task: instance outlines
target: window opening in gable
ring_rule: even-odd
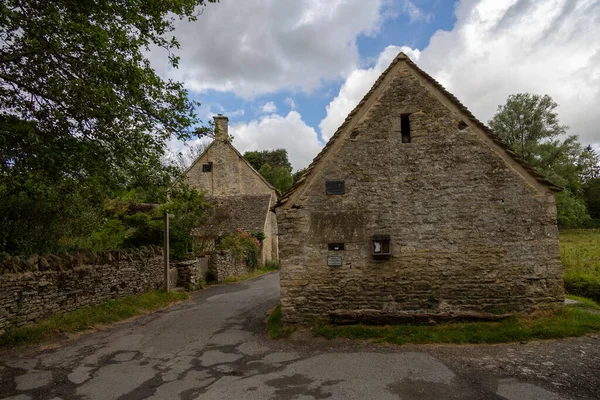
[[[340,251],[345,249],[344,243],[329,243],[328,246],[328,250],[331,251]]]
[[[212,162],[205,164],[202,165],[202,172],[212,172]]]
[[[334,181],[326,181],[326,194],[329,195],[341,195],[345,194],[345,181],[341,180],[338,180]]]
[[[372,253],[375,258],[382,257],[386,258],[391,255],[390,236],[388,235],[374,235],[372,239]]]
[[[402,143],[409,143],[411,142],[410,129],[410,124],[409,115],[404,115],[402,116],[401,117],[401,129]]]

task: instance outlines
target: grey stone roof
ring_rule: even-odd
[[[207,198],[208,202],[212,205],[211,215],[207,224],[214,227],[213,234],[219,235],[240,229],[251,232],[263,232],[265,223],[269,209],[271,195],[240,195],[238,196],[214,197]]]

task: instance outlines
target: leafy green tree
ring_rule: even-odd
[[[292,186],[293,182],[293,178],[290,172],[287,168],[283,167],[272,167],[267,163],[260,168],[259,173],[281,193],[285,193]]]
[[[305,171],[306,170],[305,168],[297,171],[292,175],[293,179],[293,184],[295,184]]]
[[[590,216],[595,219],[600,220],[600,177],[593,179],[589,180],[586,184],[585,191],[585,197]]]
[[[199,122],[195,113],[197,103],[190,101],[182,83],[161,79],[152,68],[144,53],[152,47],[168,49],[170,66],[177,67],[179,58],[171,52],[179,46],[177,40],[168,36],[174,28],[174,17],[196,20],[197,8],[217,0],[150,0],[141,2],[103,1],[71,1],[7,0],[0,4],[0,191],[3,199],[0,209],[0,249],[12,253],[47,251],[60,247],[60,237],[90,232],[85,220],[97,221],[103,197],[116,195],[125,188],[146,187],[149,193],[169,181],[172,170],[161,165],[168,138],[190,139],[198,133],[193,127]]]
[[[585,227],[590,221],[590,216],[587,212],[585,202],[580,198],[573,195],[568,189],[564,191],[556,194],[557,218],[557,223],[560,228],[578,228]]]
[[[524,159],[533,164],[536,163],[539,152],[538,146],[542,143],[559,137],[567,132],[568,127],[560,124],[558,114],[554,111],[558,106],[549,95],[540,96],[528,93],[520,93],[509,96],[505,105],[500,105],[493,119],[489,121],[489,125],[499,137]]]
[[[291,175],[292,167],[289,161],[287,151],[286,149],[276,149],[274,150],[254,151],[246,152],[243,157],[259,172],[264,164],[269,164],[272,168],[281,167],[287,169]]]
[[[293,185],[294,179],[291,173],[292,167],[288,159],[287,150],[283,149],[278,149],[274,150],[254,151],[244,153],[244,158],[270,183],[282,193],[286,192]]]
[[[566,136],[568,127],[561,124],[555,110],[558,106],[549,95],[540,96],[527,93],[521,93],[509,96],[506,104],[498,107],[498,112],[488,123],[496,135],[506,143],[518,154],[552,182],[565,188],[564,192],[557,195],[558,223],[560,227],[581,227],[589,222],[590,217],[586,210],[585,181],[598,174],[599,165],[598,158],[590,146],[584,148],[575,135]]]

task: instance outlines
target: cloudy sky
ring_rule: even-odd
[[[558,102],[561,122],[570,126],[570,133],[579,135],[582,142],[600,146],[600,2],[593,0],[251,0],[244,1],[223,0],[218,4],[208,4],[196,22],[178,22],[175,34],[181,43],[179,70],[168,69],[161,51],[152,51],[150,58],[160,75],[184,82],[192,98],[203,103],[197,112],[205,123],[217,112],[230,117],[230,132],[235,138],[233,144],[241,151],[286,148],[295,169],[303,168],[308,164],[399,51],[403,51],[459,98],[482,121],[487,122],[510,94],[522,92],[548,94]],[[172,143],[174,151],[182,147],[180,143]]]

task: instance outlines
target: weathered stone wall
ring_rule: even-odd
[[[563,301],[562,271],[559,256],[554,197],[551,192],[540,190],[522,176],[482,137],[483,133],[454,108],[429,91],[428,84],[405,67],[399,69],[387,88],[376,98],[368,112],[341,138],[341,146],[330,152],[322,167],[289,207],[278,207],[277,213],[280,242],[281,279],[281,303],[284,322],[291,323],[324,316],[334,310],[372,309],[421,313],[445,312],[529,313],[554,309]],[[390,235],[392,256],[387,259],[375,259],[372,254],[372,235]],[[345,195],[325,195],[326,180],[345,180]],[[410,113],[411,143],[402,143],[399,119]],[[327,265],[327,256],[342,256],[342,265],[334,268]],[[329,251],[327,243],[345,243],[345,251]]]
[[[274,260],[278,260],[278,242],[277,219],[275,212],[269,211],[267,214],[263,231],[265,237],[261,251],[262,259],[262,266],[267,261]],[[276,203],[277,199],[276,195],[274,193],[271,198],[271,202],[269,205],[269,210]]]
[[[184,287],[188,290],[197,290],[202,289],[204,283],[205,283],[208,270],[209,257],[202,257],[194,260],[179,262],[174,265],[178,272],[178,286]]]
[[[229,251],[217,251],[211,255],[210,263],[210,267],[216,271],[216,276],[217,282],[221,282],[229,277],[247,274],[249,270],[245,263],[238,261],[236,257]]]
[[[51,265],[40,272],[40,265],[35,266],[38,270],[33,272],[11,273],[0,275],[0,335],[8,326],[20,326],[34,322],[39,319],[93,305],[109,300],[138,294],[148,291],[162,288],[163,278],[163,257],[159,254],[160,249],[154,248],[152,254],[116,252],[95,257],[98,264],[88,264],[89,258],[83,257],[79,259],[84,262],[78,264],[77,257],[73,257],[71,263],[63,256],[61,265]]]
[[[202,156],[186,173],[186,181],[192,186],[201,191],[206,191],[208,196],[224,196],[269,194],[274,192],[240,157],[240,155],[232,148],[230,144],[222,140],[216,140],[206,151]],[[202,172],[202,165],[213,162],[212,172]]]

